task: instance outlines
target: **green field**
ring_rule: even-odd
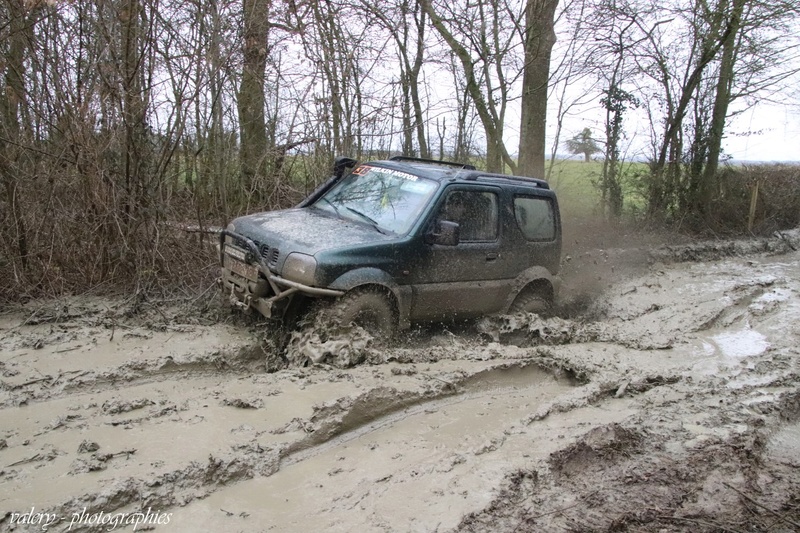
[[[598,184],[602,171],[602,161],[556,160],[547,164],[546,175],[551,187],[557,192],[562,215],[566,217],[586,218],[601,215],[601,196]],[[623,163],[624,176],[623,180],[624,212],[640,211],[643,204],[640,189],[636,186],[637,176],[647,171],[647,165],[643,163]]]

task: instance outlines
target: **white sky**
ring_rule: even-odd
[[[763,161],[800,161],[800,111],[786,107],[775,105],[762,104],[748,111],[739,116],[735,117],[728,129],[729,135],[725,140],[725,151],[738,160]],[[755,132],[749,135],[740,135],[745,132]]]
[[[800,161],[800,109],[784,105],[761,103],[730,120],[726,128],[723,144],[724,155],[738,161],[776,162],[781,161]],[[651,154],[649,147],[649,127],[645,113],[640,110],[631,109],[625,116],[624,128],[626,137],[623,143],[623,157],[627,159],[648,158]],[[567,151],[563,143],[586,127],[590,128],[595,139],[602,140],[604,136],[604,112],[599,103],[592,102],[573,115],[565,118],[560,139],[559,154],[566,155]],[[548,116],[548,131],[547,152],[549,155],[555,133],[555,102],[550,102],[550,110]],[[508,125],[516,130],[518,118],[514,115]],[[509,144],[509,148],[515,150],[518,137],[512,134],[514,138]]]

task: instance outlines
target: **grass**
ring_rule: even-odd
[[[560,208],[563,216],[574,218],[591,218],[601,215],[601,193],[598,185],[602,171],[603,161],[556,160],[547,163],[546,176],[551,186],[558,195]],[[648,170],[646,163],[634,163],[626,162],[623,166],[623,185],[624,207],[625,212],[640,211],[644,204],[644,200],[639,189],[636,184],[640,175]]]

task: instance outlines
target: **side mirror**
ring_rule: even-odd
[[[460,240],[460,233],[459,224],[445,220],[441,220],[436,223],[436,226],[434,232],[428,234],[426,240],[430,244],[435,244],[449,246],[455,246],[459,244]]]
[[[343,156],[336,156],[333,167],[333,174],[337,179],[342,177],[346,169],[355,166],[357,162],[355,159]]]

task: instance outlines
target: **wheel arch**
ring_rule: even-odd
[[[375,289],[385,292],[391,298],[396,310],[398,319],[398,325],[400,329],[408,329],[410,325],[410,311],[412,294],[411,287],[399,285],[390,274],[383,270],[372,267],[367,267],[351,270],[340,276],[330,284],[329,288],[349,292],[355,290]]]
[[[532,292],[540,295],[554,304],[560,288],[560,278],[551,274],[546,268],[540,266],[536,266],[528,269],[518,276],[512,284],[512,289],[504,305],[503,312],[508,312],[519,296],[525,294]]]

